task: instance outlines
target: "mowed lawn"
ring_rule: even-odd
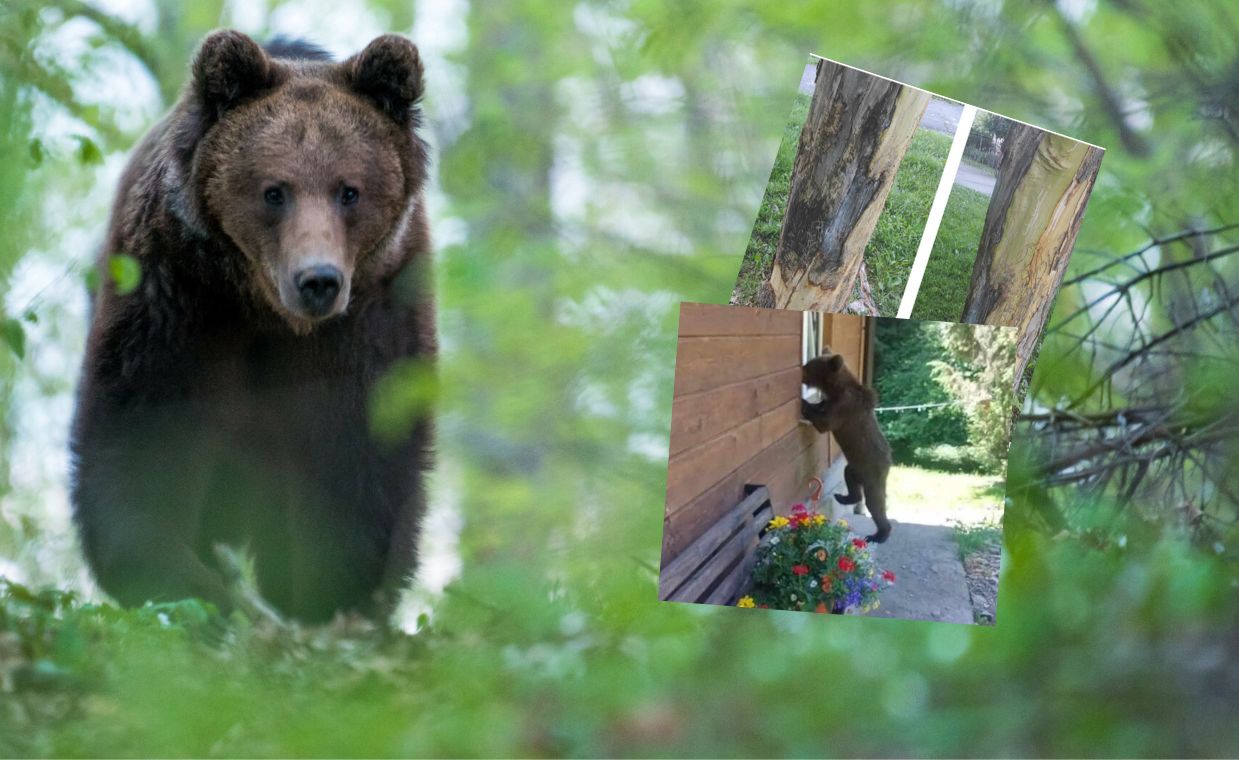
[[[1001,520],[1005,491],[1004,479],[997,475],[937,471],[918,467],[892,466],[888,479],[888,511],[891,519],[903,522],[934,525],[969,524],[990,524]]]
[[[960,321],[972,276],[972,271],[990,199],[983,194],[957,184],[953,188],[922,281],[912,313],[912,318],[941,321]]]
[[[809,95],[799,94],[793,104],[778,152],[739,272],[733,296],[738,304],[753,305],[759,288],[769,277],[778,243],[790,188],[792,168],[798,147],[799,137],[806,119],[811,99]]]
[[[880,316],[894,316],[897,312],[933,200],[941,178],[951,143],[950,136],[922,128],[917,130],[896,174],[895,181],[864,255],[869,285]]]
[[[918,129],[896,175],[895,182],[865,253],[869,282],[881,314],[894,316],[897,309],[951,143],[949,136],[923,129]],[[759,288],[769,278],[782,227],[799,139],[811,100],[810,96],[800,94],[795,100],[738,275],[733,298],[739,304],[753,304]]]

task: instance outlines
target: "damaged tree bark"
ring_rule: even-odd
[[[972,323],[1019,327],[1016,376],[1018,384],[1036,347],[1053,303],[1052,295],[1060,285],[1103,154],[1103,150],[1023,124],[1014,123],[1005,139],[995,188],[990,201],[961,321]]]
[[[759,300],[778,308],[841,311],[847,306],[868,243],[894,181],[895,175],[931,97],[928,93],[824,60],[818,62],[816,87],[795,158],[787,207],[769,285]]]

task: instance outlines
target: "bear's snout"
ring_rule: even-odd
[[[323,316],[332,311],[342,288],[344,277],[342,272],[337,267],[329,265],[320,265],[305,268],[295,275],[295,284],[298,290],[302,306],[308,315],[315,317]]]

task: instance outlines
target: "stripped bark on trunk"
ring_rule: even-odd
[[[1003,155],[974,265],[970,289],[961,320],[970,323],[1019,327],[1016,382],[1021,378],[1039,340],[1073,248],[1089,194],[1098,172],[1103,153],[1102,149],[1018,123],[1012,125],[1003,146]]]
[[[850,298],[864,253],[902,161],[930,98],[928,93],[827,61],[819,61],[816,87],[796,154],[786,212],[765,301],[778,308],[842,311]]]

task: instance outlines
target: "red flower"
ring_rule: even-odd
[[[865,539],[860,538],[856,538],[852,540],[852,544],[856,547],[862,549],[867,547],[867,543]]]
[[[793,515],[798,514],[802,514],[806,512],[806,506],[802,503],[797,503],[792,506],[791,511]]]
[[[854,562],[849,557],[841,557],[838,562],[838,566],[840,570],[846,573],[852,572],[856,566]]]
[[[791,570],[795,575],[800,576],[806,575],[809,571],[808,565],[798,564],[793,566],[792,566]]]
[[[758,606],[760,607],[758,608],[765,609],[769,609],[769,606],[766,604],[762,604]]]
[[[814,610],[818,613],[828,613],[829,611],[824,602],[819,602]]]
[[[887,581],[891,583],[895,583],[896,577],[892,571],[886,570],[882,572],[882,577]]]
[[[821,587],[823,592],[829,592],[832,588],[833,584],[833,580],[831,576],[827,575],[823,575],[821,578]]]

